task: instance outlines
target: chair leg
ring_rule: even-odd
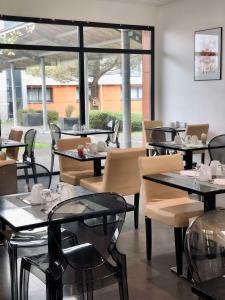
[[[119,286],[119,288],[120,300],[129,300],[128,286],[127,277],[127,270],[126,259],[126,255],[122,254],[121,255],[121,270],[120,275],[118,280]]]
[[[20,300],[28,300],[28,294],[29,278],[30,272],[24,267],[24,263],[22,258],[21,264],[20,279]]]
[[[151,260],[152,254],[152,228],[151,219],[147,217],[145,217],[146,234],[146,246],[147,260]]]
[[[118,138],[116,140],[116,144],[117,148],[120,148],[120,144]]]
[[[183,253],[183,245],[182,232],[182,228],[174,228],[175,244],[176,261],[177,267],[177,274],[178,276],[182,275],[182,273],[183,265],[182,267],[183,261],[182,257]]]
[[[186,235],[187,227],[183,227],[182,230],[182,249],[184,252],[185,235]]]
[[[17,266],[17,246],[15,245],[11,245],[9,242],[8,245],[8,250],[10,267],[10,271],[11,289],[11,299],[13,300],[17,300],[18,298],[18,283]]]
[[[201,156],[201,163],[204,164],[205,160],[205,153],[202,153]]]
[[[29,178],[28,173],[27,167],[24,168],[24,173],[27,187],[29,192],[30,192]]]
[[[52,176],[54,164],[54,158],[55,156],[53,152],[51,155],[51,159],[50,174],[50,181],[49,186],[51,186]]]
[[[37,175],[36,166],[33,164],[31,164],[32,171],[33,173],[34,183],[37,184],[38,183],[37,180]]]
[[[134,196],[134,221],[135,229],[138,229],[139,219],[139,193],[136,193]]]

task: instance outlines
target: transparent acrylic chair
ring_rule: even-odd
[[[78,295],[79,299],[84,299],[85,292],[87,295],[87,299],[93,299],[93,294],[94,290],[107,286],[113,283],[117,282],[119,286],[120,299],[128,299],[128,293],[126,267],[126,256],[118,251],[116,247],[116,243],[122,228],[124,222],[126,211],[126,203],[124,198],[114,193],[100,193],[75,198],[62,202],[55,207],[49,215],[49,237],[53,242],[52,248],[57,255],[50,266],[50,258],[47,253],[41,255],[29,257],[23,257],[21,264],[20,289],[20,300],[28,299],[29,274],[31,273],[40,279],[46,286],[46,299],[62,299],[62,294],[67,296]],[[56,240],[57,235],[54,229],[54,225],[60,219],[61,227],[74,233],[76,240],[72,239],[63,242],[60,238]],[[95,207],[98,206],[104,207],[106,204],[109,211],[106,222],[104,217],[100,217]],[[79,210],[79,204],[84,206],[84,215],[85,211],[90,214],[89,219],[81,219],[82,214]],[[63,287],[63,291],[59,292],[59,281]],[[56,287],[53,291],[49,289],[52,286]]]
[[[198,283],[225,275],[225,209],[218,209],[206,213],[197,218],[188,229],[186,233],[185,242],[185,253],[190,271],[193,279],[195,283]]]
[[[8,250],[10,265],[11,287],[11,298],[14,300],[18,299],[18,286],[17,265],[17,261],[18,257],[22,257],[27,248],[33,248],[29,250],[36,253],[43,252],[43,246],[46,246],[48,242],[47,237],[47,228],[43,227],[38,229],[26,231],[16,232],[12,234],[10,238],[7,242]],[[33,168],[27,168],[27,173],[25,176],[22,169],[17,169],[17,193],[23,193],[25,188],[31,190],[34,183],[42,183],[44,188],[50,188],[50,174],[47,168],[39,164],[33,163],[32,162]],[[35,169],[35,176],[35,180],[34,178],[33,169]],[[28,183],[30,186],[26,187]]]

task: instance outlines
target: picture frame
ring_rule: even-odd
[[[221,74],[222,72],[222,27],[218,27],[216,28],[207,29],[203,30],[195,31],[194,40],[194,81],[215,80],[221,80],[222,76]]]

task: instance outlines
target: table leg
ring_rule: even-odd
[[[102,175],[101,172],[101,159],[94,159],[94,176],[101,176]]]
[[[204,212],[211,211],[209,210],[214,210],[216,207],[216,200],[215,195],[205,195],[207,196],[203,196],[204,206]]]
[[[192,169],[193,159],[192,150],[189,150],[185,151],[184,159],[185,163],[185,169]]]
[[[58,247],[60,247],[61,243],[61,225],[59,224],[52,224],[50,229],[48,229],[48,243],[49,263],[49,269],[54,271],[55,267],[55,262],[59,260],[59,254]],[[61,275],[57,280],[53,280],[51,274],[46,282],[46,286],[47,294],[47,299],[52,300],[62,300],[63,298],[63,290],[62,279]]]

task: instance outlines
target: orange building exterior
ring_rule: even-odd
[[[64,117],[66,108],[69,105],[73,105],[74,109],[72,116],[79,116],[79,99],[75,98],[79,95],[78,90],[79,87],[70,85],[66,86],[67,85],[55,85],[46,87],[52,89],[52,102],[48,102],[47,106],[49,110],[55,110],[59,113],[59,117]],[[97,102],[96,102],[98,110],[105,111],[118,112],[122,112],[121,89],[121,85],[99,85],[99,98]],[[137,112],[142,113],[142,99],[135,100],[131,100],[131,112]],[[36,110],[42,110],[42,103],[38,102],[39,103],[28,103],[28,108]]]

